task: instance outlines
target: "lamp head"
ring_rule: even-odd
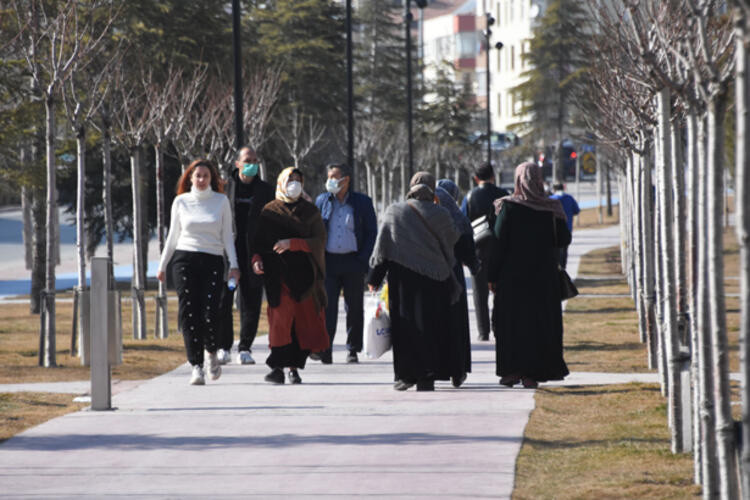
[[[495,47],[497,49],[502,49],[504,45],[503,44],[502,42],[496,42]]]
[[[424,8],[427,6],[428,0],[415,0],[416,5],[420,8]]]
[[[495,22],[495,18],[492,16],[490,12],[487,12],[485,13],[486,17],[486,22],[487,26],[491,26],[494,25]]]

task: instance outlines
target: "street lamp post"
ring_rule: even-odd
[[[235,149],[238,150],[243,146],[244,140],[244,133],[242,119],[243,112],[242,93],[242,79],[240,33],[240,0],[232,0],[233,30],[233,44],[234,82],[234,98],[235,145]]]
[[[487,132],[487,163],[492,166],[491,139],[492,128],[491,125],[491,108],[490,104],[491,88],[490,63],[490,48],[491,50],[490,39],[492,34],[491,27],[495,22],[494,17],[488,12],[486,12],[486,27],[484,31],[486,56],[486,110]],[[503,45],[502,42],[498,42],[494,45],[497,50],[502,49]]]
[[[354,172],[354,132],[353,128],[354,124],[353,111],[353,77],[352,40],[352,4],[351,0],[346,0],[346,27],[347,31],[346,48],[347,70],[347,162],[349,166],[350,172]]]
[[[407,131],[408,153],[408,170],[410,179],[413,174],[413,142],[412,119],[412,79],[411,56],[412,47],[411,46],[411,29],[412,15],[410,10],[411,4],[411,0],[404,0],[405,46],[406,44],[407,84]],[[427,5],[427,0],[415,0],[417,6],[421,9]]]

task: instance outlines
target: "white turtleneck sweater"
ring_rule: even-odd
[[[227,197],[223,194],[215,192],[210,188],[200,191],[193,187],[190,192],[179,195],[174,199],[171,211],[171,224],[159,265],[159,271],[166,271],[166,267],[176,250],[203,252],[215,255],[223,255],[226,251],[230,264],[230,268],[239,268],[234,244],[231,208]]]

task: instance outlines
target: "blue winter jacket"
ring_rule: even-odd
[[[368,196],[358,192],[350,191],[346,200],[346,203],[352,206],[355,220],[354,230],[357,243],[357,259],[362,265],[362,271],[366,273],[369,266],[369,259],[373,249],[377,234],[377,222],[372,200]],[[320,211],[327,230],[333,210],[333,205],[334,195],[326,192],[319,195],[316,199],[315,203]]]

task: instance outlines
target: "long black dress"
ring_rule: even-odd
[[[392,341],[395,380],[400,380],[412,384],[421,381],[434,380],[440,365],[437,338],[447,338],[450,334],[450,319],[447,314],[450,308],[448,281],[437,281],[426,277],[392,261],[386,261],[371,269],[367,282],[379,287],[387,273],[388,277],[389,311],[391,323]]]
[[[496,372],[498,376],[518,375],[532,378],[537,381],[562,380],[569,372],[563,357],[563,332],[562,313],[558,275],[559,248],[570,245],[571,236],[565,221],[554,217],[551,212],[535,210],[513,202],[505,202],[493,228],[498,241],[498,249],[490,261],[489,281],[496,284],[494,299],[493,324],[497,339],[496,346]]]
[[[445,334],[438,338],[439,358],[439,366],[436,379],[441,380],[453,379],[455,385],[459,385],[466,375],[471,372],[471,353],[470,330],[467,296],[465,286],[465,278],[463,267],[465,265],[474,271],[478,266],[475,247],[472,234],[468,233],[461,236],[454,246],[454,253],[456,261],[453,271],[458,281],[464,289],[461,294],[459,300],[450,306],[449,316],[450,328],[438,331]]]

